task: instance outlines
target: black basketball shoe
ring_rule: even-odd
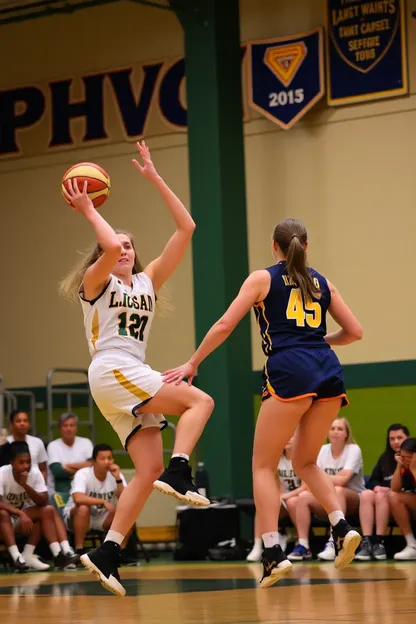
[[[355,557],[355,553],[361,542],[361,535],[356,531],[342,518],[332,529],[332,533],[335,549],[336,556],[334,565],[336,569],[342,569],[349,565]]]
[[[168,467],[159,478],[154,482],[153,487],[160,492],[171,495],[184,502],[196,506],[209,506],[210,500],[199,493],[194,484],[190,467],[188,462],[185,458],[179,457],[175,457],[171,459]]]
[[[102,543],[99,547],[85,554],[80,557],[81,562],[89,571],[93,573],[104,587],[111,592],[119,596],[125,596],[126,592],[120,581],[120,577],[118,573],[118,568],[120,564],[121,554],[121,547],[116,543],[111,541],[107,541]]]
[[[291,562],[287,559],[279,545],[277,545],[270,548],[264,548],[262,559],[263,569],[263,576],[259,584],[261,588],[266,588],[271,586],[276,583],[291,570],[292,566]]]

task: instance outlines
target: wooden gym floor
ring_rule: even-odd
[[[87,571],[0,575],[0,621],[9,624],[30,624],[54,622],[61,624],[123,624],[127,623],[144,624],[288,624],[334,623],[405,624],[416,620],[416,562],[358,563],[338,573],[332,565],[314,562],[309,564],[296,564],[290,576],[274,587],[264,590],[256,588],[259,570],[258,564],[230,563],[167,564],[143,563],[138,568],[122,568],[121,575],[128,594],[124,599],[107,593]]]

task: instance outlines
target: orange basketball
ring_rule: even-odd
[[[76,178],[80,191],[82,191],[85,181],[87,181],[87,193],[96,208],[102,205],[109,196],[111,187],[109,175],[103,168],[94,163],[84,162],[75,165],[68,169],[64,175],[62,181],[62,188],[68,189],[68,180]]]

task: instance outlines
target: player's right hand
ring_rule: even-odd
[[[175,385],[179,385],[186,377],[187,379],[188,386],[192,385],[193,378],[194,378],[197,372],[197,368],[189,362],[174,369],[170,369],[162,373],[162,380],[166,383],[175,383]]]
[[[20,521],[21,528],[23,532],[23,533],[28,534],[32,532],[33,528],[33,523],[29,516],[23,512],[22,512],[19,519]]]
[[[109,513],[115,513],[116,507],[113,505],[108,501],[104,501],[103,506]]]
[[[88,184],[86,180],[81,191],[79,188],[77,178],[69,178],[67,181],[68,188],[63,187],[63,193],[68,202],[74,210],[76,212],[80,214],[85,214],[91,211],[95,211],[94,205],[89,197],[88,198],[87,191]]]

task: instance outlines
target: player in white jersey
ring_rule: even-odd
[[[68,181],[70,191],[65,191],[66,198],[76,212],[82,214],[94,229],[97,241],[96,247],[61,284],[61,292],[70,298],[81,297],[86,333],[92,359],[89,369],[89,381],[92,394],[100,410],[116,431],[134,463],[136,474],[125,489],[118,503],[114,520],[102,546],[81,558],[83,564],[98,576],[104,587],[119,595],[125,595],[117,570],[121,553],[120,546],[143,507],[153,487],[194,505],[209,505],[209,500],[199,494],[194,486],[188,460],[212,412],[214,405],[212,398],[201,391],[184,383],[177,385],[164,384],[160,373],[145,364],[146,347],[154,315],[157,293],[179,264],[192,239],[195,223],[185,207],[157,173],[145,142],[136,143],[144,165],[133,159],[134,165],[143,176],[155,185],[173,218],[176,230],[159,256],[143,269],[138,260],[132,236],[124,232],[117,233],[95,209],[86,192],[86,185],[80,190],[76,180]],[[162,413],[173,413],[181,416],[176,432],[173,454],[168,467],[163,473],[163,455],[160,431],[167,423]]]
[[[74,554],[64,551],[65,545],[59,541],[59,533],[56,526],[55,509],[48,502],[47,486],[42,474],[37,466],[32,467],[29,448],[26,442],[12,442],[9,447],[11,464],[0,467],[0,532],[10,552],[13,567],[19,571],[24,571],[29,568],[39,570],[49,569],[48,565],[42,563],[34,553],[42,532],[48,542],[56,566],[62,569],[69,565],[74,565],[78,559]],[[21,555],[17,547],[14,532],[29,534],[28,542]]]
[[[76,553],[82,554],[85,535],[88,530],[107,532],[111,525],[119,498],[127,485],[126,481],[118,466],[114,462],[112,448],[106,444],[99,444],[94,447],[92,457],[94,465],[78,470],[73,479],[70,496],[63,512],[68,528],[72,528],[74,533]],[[129,533],[125,538],[123,546],[128,541]]]

